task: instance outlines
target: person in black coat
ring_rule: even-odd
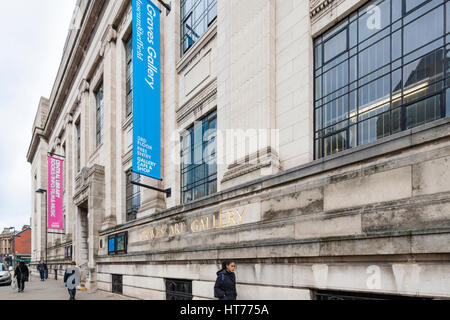
[[[15,276],[17,279],[18,288],[18,292],[23,292],[24,290],[24,285],[25,281],[28,281],[29,273],[28,267],[27,267],[23,261],[21,261],[15,270]]]
[[[236,285],[236,280],[234,271],[237,264],[232,260],[228,260],[222,263],[222,269],[217,272],[217,278],[214,289],[214,296],[220,300],[236,300],[237,296]]]

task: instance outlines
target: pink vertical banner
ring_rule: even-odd
[[[50,229],[63,230],[63,214],[62,210],[63,206],[63,188],[62,190],[63,183],[62,179],[63,173],[63,160],[57,159],[52,157],[48,157],[48,228]]]

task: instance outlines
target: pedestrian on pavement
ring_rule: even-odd
[[[24,290],[25,282],[28,281],[29,275],[29,271],[27,267],[23,261],[21,261],[15,270],[15,276],[17,280],[18,290],[18,292],[23,292]]]
[[[41,281],[45,281],[46,275],[48,271],[47,264],[43,262],[45,261],[42,258],[40,262],[41,263],[37,266],[37,270],[41,273],[40,274]]]
[[[69,295],[70,296],[69,300],[75,300],[76,291],[76,287],[81,284],[80,283],[81,279],[81,274],[80,269],[76,266],[76,262],[72,261],[70,266],[66,269],[64,276],[64,281],[65,285],[68,289]]]
[[[236,285],[236,280],[234,271],[236,267],[236,264],[234,260],[227,260],[222,263],[222,269],[217,272],[217,277],[214,289],[214,296],[220,300],[236,300],[237,296]]]

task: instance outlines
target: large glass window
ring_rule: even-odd
[[[96,145],[99,146],[103,141],[103,121],[104,105],[103,84],[102,84],[96,93]]]
[[[447,103],[450,99],[447,95],[450,71],[449,59],[450,55],[450,25],[446,22],[450,17],[450,1],[438,0],[376,0],[369,3],[352,14],[333,28],[314,40],[315,114],[315,154],[318,159],[346,149],[369,143],[398,132],[450,115]]]
[[[181,0],[181,41],[182,55],[197,41],[206,30],[210,24],[214,21],[217,16],[217,0]]]
[[[140,175],[135,173],[130,170],[126,174],[126,217],[127,221],[135,220],[137,216],[137,212],[139,211],[141,203],[141,198],[140,187],[131,183],[132,181],[140,183]]]
[[[187,130],[185,134],[181,137],[181,143],[182,147],[181,154],[182,198],[183,203],[187,203],[194,200],[217,192],[217,160],[216,151],[217,117],[215,111],[200,121],[196,122],[194,126]]]

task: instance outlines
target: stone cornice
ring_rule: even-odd
[[[61,114],[62,109],[78,73],[79,67],[83,62],[89,47],[91,44],[94,36],[105,10],[107,0],[94,0],[92,1],[81,1],[81,7],[82,21],[80,30],[73,30],[69,33],[63,57],[53,89],[50,99],[50,110],[48,118],[44,128],[44,133],[47,138],[52,134],[56,122]]]
[[[310,16],[311,18],[317,15],[331,5],[334,1],[335,0],[310,0]]]

